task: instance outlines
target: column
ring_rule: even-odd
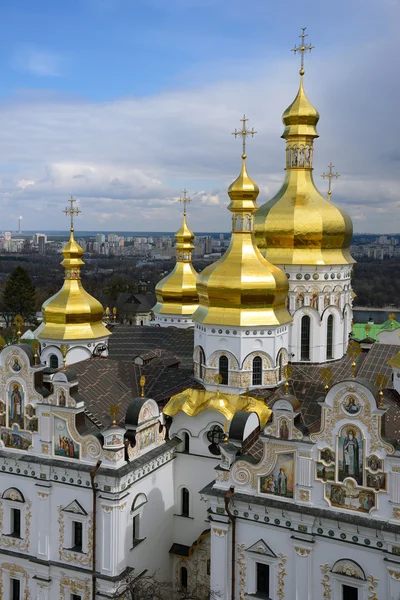
[[[37,557],[46,561],[50,559],[50,546],[49,542],[51,514],[51,486],[37,485],[36,489],[37,493],[37,499],[33,507],[36,513],[35,519],[37,526],[32,530],[37,531]]]
[[[230,586],[231,582],[230,577],[231,572],[230,559],[230,548],[229,523],[214,523],[211,529],[211,542],[210,555],[212,558],[210,580],[210,588],[211,596],[215,595],[220,600],[228,600],[230,597]]]

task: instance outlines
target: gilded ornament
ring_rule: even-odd
[[[278,600],[283,600],[285,596],[284,590],[284,586],[285,582],[284,580],[287,573],[285,569],[285,565],[287,561],[287,557],[284,554],[280,553],[278,555],[279,560],[278,564],[277,583],[277,596]]]
[[[239,600],[246,600],[246,592],[245,594],[246,586],[246,570],[247,568],[244,551],[245,551],[245,544],[237,544],[237,562],[239,566]]]
[[[306,556],[310,555],[311,551],[311,550],[306,548],[295,546],[294,548],[296,553],[301,556]]]
[[[371,575],[368,575],[367,580],[369,584],[368,587],[368,600],[379,600],[376,595],[375,591],[377,587],[379,580]]]
[[[332,590],[331,589],[330,578],[328,574],[329,570],[329,564],[325,564],[320,566],[321,571],[323,578],[322,576],[321,585],[323,586],[324,592],[323,596],[324,600],[331,600],[331,594]]]
[[[400,580],[400,572],[390,569],[389,568],[388,572],[391,577],[396,580]]]

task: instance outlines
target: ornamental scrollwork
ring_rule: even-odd
[[[72,594],[80,595],[84,594],[83,600],[90,600],[90,591],[91,593],[90,579],[82,580],[69,578],[61,571],[60,588],[60,600],[67,600],[66,592],[72,592]],[[68,590],[65,589],[68,588]]]
[[[277,584],[278,582],[277,596],[278,600],[283,600],[285,595],[284,590],[284,579],[287,573],[285,569],[285,565],[287,561],[287,557],[281,553],[278,554],[279,561],[278,565]]]
[[[324,591],[323,596],[324,600],[331,600],[331,593],[332,591],[330,583],[330,578],[328,574],[329,570],[329,564],[325,564],[320,566],[321,571],[323,578],[322,576],[321,584],[323,587]]]
[[[400,572],[389,569],[388,572],[391,578],[396,580],[400,580]]]
[[[311,552],[311,551],[312,550],[301,547],[296,547],[298,546],[294,547],[294,548],[297,554],[304,557],[304,556],[308,556]]]
[[[0,537],[0,545],[7,548],[16,549],[23,552],[28,552],[30,545],[30,526],[32,515],[32,502],[28,501],[26,504],[25,519],[25,530],[23,539],[19,539],[12,537],[8,536],[4,536],[2,532],[3,518],[3,509],[2,504],[0,504],[1,508],[0,513],[0,519],[1,525],[0,530],[2,534],[2,537]]]
[[[11,578],[15,578],[15,574],[19,574],[24,577],[25,581],[24,592],[24,600],[30,600],[29,583],[29,575],[25,569],[21,566],[14,563],[2,563],[0,566],[0,576],[4,568],[9,572]],[[0,578],[0,598],[3,598],[2,591],[2,578]]]
[[[239,566],[239,600],[245,600],[246,574],[246,564],[244,552],[246,547],[245,544],[237,544],[237,562]]]
[[[375,591],[377,587],[378,583],[379,580],[371,575],[370,574],[367,578],[368,584],[368,600],[378,600]]]
[[[218,537],[223,537],[227,534],[227,530],[213,528],[213,533]]]
[[[64,548],[65,523],[63,514],[62,512],[63,508],[60,504],[58,508],[59,542],[59,560],[68,563],[76,563],[86,568],[92,564],[93,540],[93,522],[92,513],[88,513],[88,524],[87,537],[88,541],[87,546],[87,553],[78,553]]]
[[[250,482],[253,489],[258,489],[258,479],[259,475],[269,473],[274,466],[277,459],[278,452],[289,451],[293,452],[293,446],[288,444],[284,445],[279,443],[269,442],[268,444],[264,444],[263,455],[259,463],[258,463],[251,467],[247,462],[239,460],[233,465],[231,472],[233,481],[239,485],[245,486]]]

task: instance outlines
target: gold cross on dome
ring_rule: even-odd
[[[247,136],[251,135],[252,137],[258,132],[256,132],[253,127],[251,130],[247,129],[246,124],[246,123],[249,119],[244,114],[241,120],[242,124],[242,127],[239,131],[235,127],[235,131],[231,134],[235,136],[235,139],[239,134],[242,138],[242,145],[243,143],[242,152],[242,157],[245,158],[246,156],[246,140]]]
[[[328,166],[329,170],[329,174],[324,172],[321,176],[324,180],[328,178],[328,200],[330,200],[332,191],[331,192],[332,182],[332,178],[335,177],[336,179],[340,176],[338,172],[334,173],[333,174],[332,170],[334,166],[331,162]]]
[[[67,206],[63,212],[68,216],[69,214],[70,218],[70,230],[74,232],[74,222],[73,224],[74,217],[79,215],[81,211],[77,208],[74,207],[74,203],[77,201],[71,196],[71,198],[67,201],[70,202],[70,207]]]
[[[311,52],[314,47],[310,44],[306,45],[305,41],[305,38],[309,36],[305,33],[306,28],[300,28],[302,29],[302,33],[299,37],[301,38],[301,45],[297,46],[296,44],[294,47],[291,51],[293,51],[296,56],[297,51],[298,52],[300,53],[301,60],[300,75],[304,75],[305,72],[304,67],[304,57],[305,53],[310,52]]]
[[[191,198],[187,196],[188,191],[185,189],[182,191],[183,197],[178,200],[180,201],[178,202],[183,203],[184,209],[183,215],[186,216],[186,204],[190,203],[191,202]]]

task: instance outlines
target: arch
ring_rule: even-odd
[[[283,369],[284,365],[288,362],[288,354],[286,349],[285,348],[281,348],[277,354],[276,363],[278,367],[278,381],[282,381],[284,377],[283,376]]]
[[[239,365],[238,361],[236,357],[232,352],[225,350],[215,350],[208,358],[208,363],[211,367],[216,368],[218,367],[218,363],[220,355],[224,355],[228,358],[229,364],[229,370],[239,370]]]
[[[181,515],[187,517],[189,517],[190,507],[189,508],[190,502],[190,496],[189,491],[186,487],[182,487],[181,490]]]
[[[366,580],[365,572],[359,564],[351,559],[344,558],[336,561],[332,568],[332,573],[335,573],[361,580]]]
[[[224,385],[228,385],[229,383],[229,363],[228,358],[226,355],[222,354],[219,358],[218,368],[218,372],[221,378],[221,384]]]
[[[301,319],[300,328],[301,339],[300,344],[300,359],[303,361],[310,361],[311,324],[311,319],[309,315],[303,315]]]
[[[252,385],[255,386],[262,385],[263,373],[262,363],[262,359],[260,356],[256,356],[253,358],[252,365]]]
[[[262,351],[253,351],[247,355],[244,359],[242,363],[241,370],[252,370],[252,363],[253,359],[257,356],[261,357],[263,362],[263,369],[265,370],[273,368],[276,364],[270,355]]]
[[[57,355],[55,354],[51,354],[49,357],[49,367],[52,368],[57,369],[59,366],[59,360]]]
[[[135,511],[147,503],[147,496],[143,493],[138,493],[135,497],[132,504],[131,511],[131,512]]]
[[[10,487],[4,491],[2,495],[2,499],[9,500],[16,502],[25,503],[25,499],[24,496],[21,491],[16,488]]]
[[[333,357],[333,347],[334,325],[334,318],[333,314],[329,314],[328,319],[327,317],[326,336],[326,359],[330,361]]]

